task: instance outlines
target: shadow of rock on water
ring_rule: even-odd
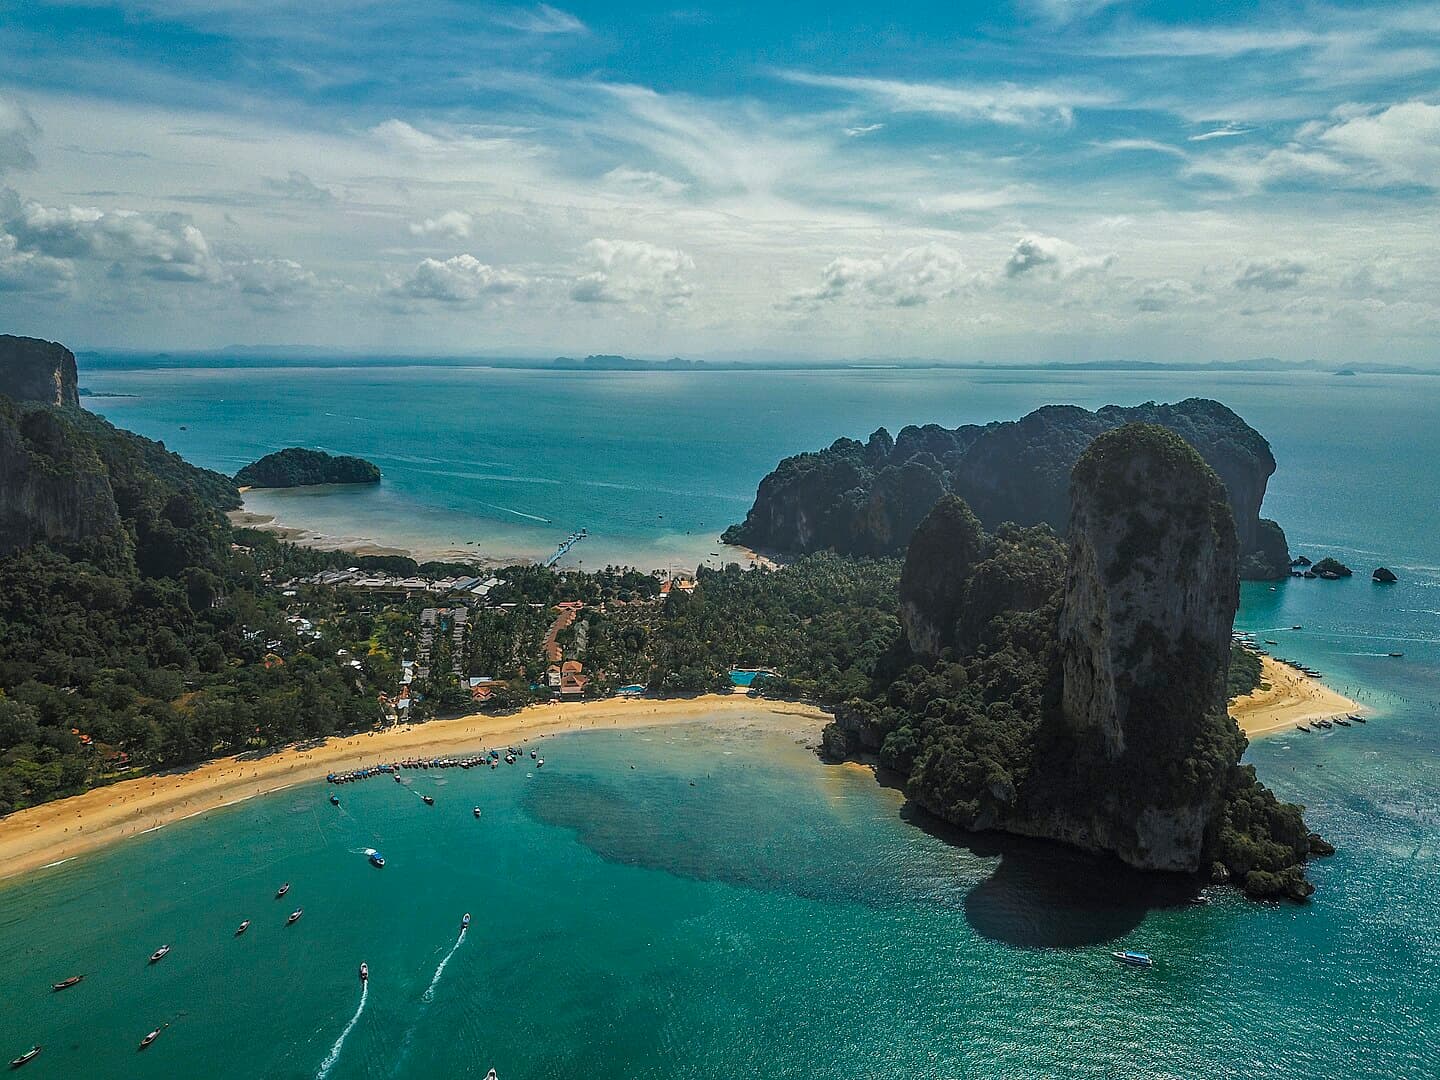
[[[1184,906],[1197,892],[1197,880],[1190,875],[1140,872],[1113,858],[1091,854],[1061,844],[998,833],[974,833],[955,828],[907,802],[900,812],[903,819],[921,830],[981,858],[1000,859],[992,874],[968,893],[964,903],[966,921],[983,937],[1015,946],[1034,948],[1065,948],[1095,945],[1115,941],[1136,928],[1151,909]]]

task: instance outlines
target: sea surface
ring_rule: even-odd
[[[582,524],[595,536],[576,550],[588,565],[690,551],[694,535],[742,516],[760,476],[783,454],[909,422],[972,422],[1017,416],[1045,402],[1130,403],[1205,394],[1229,403],[1270,439],[1280,464],[1265,505],[1301,553],[1339,555],[1359,571],[1353,580],[1246,584],[1239,622],[1370,707],[1368,725],[1258,740],[1247,759],[1340,850],[1311,866],[1318,891],[1310,904],[1253,904],[1224,889],[1198,908],[1180,883],[1148,879],[1060,848],[929,828],[861,769],[823,766],[793,738],[720,725],[548,738],[545,764],[347,786],[336,809],[318,783],[251,800],[0,887],[0,1054],[46,1045],[26,1076],[393,1077],[596,1077],[1440,1077],[1440,460],[1440,383],[1423,377],[899,372],[592,374],[398,367],[175,369],[130,362],[81,372],[83,386],[137,397],[87,399],[92,409],[227,472],[277,446],[301,443],[372,457],[387,471],[378,492],[308,497],[333,508],[335,531],[409,520],[410,537],[539,553]],[[553,522],[515,524],[476,508],[481,497]],[[1153,953],[1153,971],[1122,970],[1108,955],[1121,947]],[[1396,586],[1373,586],[1368,571],[1383,563],[1401,576]],[[84,971],[82,986],[53,996],[49,982]],[[139,1037],[168,1021],[156,1045],[138,1054]],[[152,969],[144,959],[165,942],[175,951]],[[364,998],[355,970],[364,959],[373,973]],[[366,847],[384,851],[384,870],[367,865]]]

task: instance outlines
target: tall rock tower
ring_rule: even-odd
[[[1076,730],[1097,734],[1111,760],[1121,757],[1132,743],[1168,744],[1193,732],[1201,718],[1225,713],[1230,632],[1238,603],[1236,529],[1223,484],[1198,453],[1176,434],[1154,424],[1130,424],[1097,437],[1077,463],[1072,477],[1069,568],[1059,630],[1063,665],[1063,711]]]
[[[0,393],[20,402],[34,402],[54,406],[78,406],[77,367],[73,352],[58,343],[10,335],[0,335]]]

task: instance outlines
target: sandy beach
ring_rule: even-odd
[[[324,777],[329,773],[414,755],[433,756],[594,729],[628,729],[665,725],[721,723],[793,732],[797,737],[817,739],[828,714],[807,705],[760,701],[738,694],[702,696],[678,700],[612,699],[595,702],[533,706],[505,716],[479,714],[287,748],[259,756],[228,757],[170,773],[144,776],[18,812],[0,821],[0,878],[10,877],[69,860],[102,847],[237,802]]]
[[[1229,711],[1250,739],[1294,729],[1296,725],[1310,720],[1365,711],[1358,703],[1340,694],[1316,679],[1311,678],[1267,656],[1262,658],[1262,684],[1268,684],[1268,689],[1261,688],[1232,702]]]

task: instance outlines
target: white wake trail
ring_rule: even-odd
[[[339,1036],[326,1059],[322,1063],[315,1080],[324,1080],[337,1062],[341,1053],[345,1040],[360,1018],[364,1010],[368,995],[368,979],[362,983],[362,995],[356,1012]]]
[[[433,994],[450,960],[463,942],[467,931],[462,928],[455,944],[442,960],[435,972],[432,981],[422,997],[422,1001],[429,1002],[433,1000]]]

